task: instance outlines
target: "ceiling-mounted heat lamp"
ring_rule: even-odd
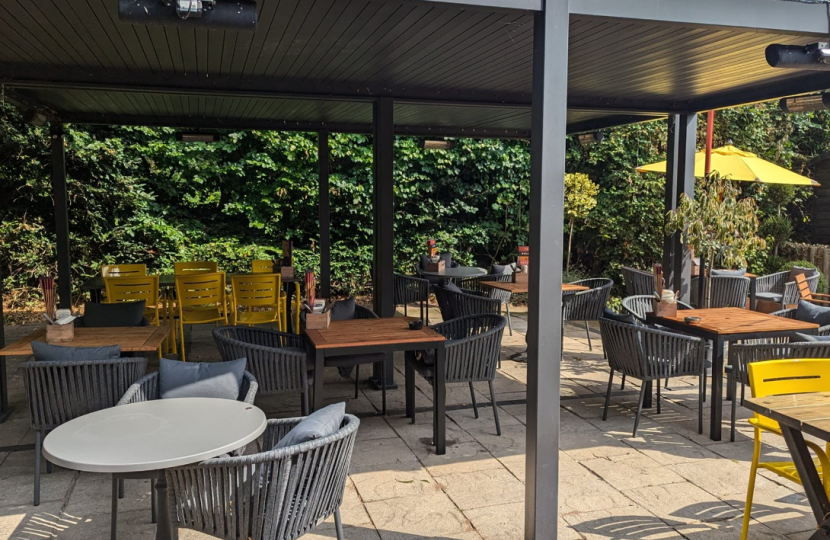
[[[783,112],[787,113],[810,112],[825,110],[830,108],[830,94],[818,94],[814,95],[802,96],[781,99],[779,105]]]
[[[217,142],[219,138],[218,135],[211,133],[178,133],[176,137],[179,141],[184,142]]]
[[[181,26],[223,30],[255,31],[257,23],[257,4],[252,0],[119,0],[119,19],[130,24]]]
[[[771,67],[787,69],[816,70],[830,70],[830,45],[827,43],[814,43],[803,46],[772,44],[767,47],[765,53],[766,60]]]
[[[455,148],[455,141],[445,140],[439,140],[421,139],[419,142],[419,147],[423,149],[434,149],[447,150]]]

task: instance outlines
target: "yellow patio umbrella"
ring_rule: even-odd
[[[793,172],[760,158],[756,155],[733,146],[729,145],[711,150],[711,171],[719,173],[723,177],[737,181],[747,181],[771,184],[781,184],[818,187],[819,183],[806,177]],[[695,156],[695,177],[705,177],[705,152],[697,152]],[[636,168],[637,172],[653,172],[666,173],[667,162],[663,161]]]

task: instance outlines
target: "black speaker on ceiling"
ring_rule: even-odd
[[[257,6],[254,0],[119,0],[119,19],[130,24],[177,26],[222,30],[255,31],[257,24]]]

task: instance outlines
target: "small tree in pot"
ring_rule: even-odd
[[[590,179],[587,174],[581,173],[567,173],[565,176],[565,184],[564,213],[569,222],[569,235],[566,264],[566,272],[569,271],[569,267],[571,255],[572,238],[575,220],[587,218],[590,213],[597,205],[597,201],[596,197],[599,192],[599,186]]]
[[[757,235],[759,224],[755,199],[750,198],[738,199],[740,191],[732,182],[723,178],[716,174],[712,174],[705,180],[702,188],[697,191],[695,200],[682,194],[679,208],[668,213],[666,229],[668,233],[681,232],[683,241],[701,256],[701,260],[706,262],[709,269],[713,269],[716,261],[725,267],[745,268],[747,264],[747,255],[755,249],[765,249],[766,245],[765,241]]]

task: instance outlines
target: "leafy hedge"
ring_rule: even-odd
[[[177,142],[175,129],[72,125],[66,138],[73,282],[76,288],[105,262],[146,262],[152,270],[170,271],[175,260],[211,258],[229,272],[247,269],[251,258],[272,257],[284,238],[294,240],[298,267],[315,267],[319,262],[316,133],[224,132],[216,144]],[[528,141],[459,139],[454,150],[422,150],[415,139],[399,137],[395,145],[395,249],[397,270],[408,272],[430,236],[463,263],[485,265],[514,258],[516,247],[527,242],[530,157]],[[647,266],[662,256],[664,177],[634,173],[634,167],[665,158],[666,128],[664,121],[630,126],[609,131],[604,142],[584,147],[570,137],[567,148],[568,172],[584,172],[601,187],[596,208],[574,231],[574,258],[579,273],[608,276],[618,280],[620,265]],[[38,297],[32,293],[38,276],[56,272],[48,129],[26,125],[12,105],[0,107],[0,269],[5,297],[18,305]],[[361,292],[370,281],[372,242],[372,138],[362,135],[331,135],[332,267],[335,292]],[[825,150],[830,142],[828,112],[786,115],[771,103],[718,112],[715,145],[733,140],[736,145],[798,171],[809,158]],[[796,228],[795,239],[809,240],[809,217],[802,211],[810,190],[800,190],[786,210]],[[777,214],[777,207],[766,200],[764,187],[747,183],[744,193],[756,197],[763,215]],[[763,268],[768,254],[760,252],[751,267]],[[700,122],[698,147],[702,147],[704,122]]]

